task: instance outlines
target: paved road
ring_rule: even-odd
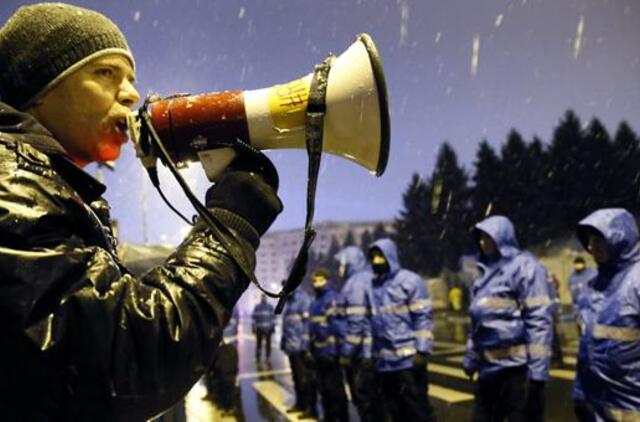
[[[284,355],[277,349],[278,337],[274,335],[271,362],[254,362],[255,339],[249,330],[248,320],[242,324],[239,346],[240,364],[239,386],[241,394],[236,417],[222,415],[212,403],[203,398],[206,393],[204,386],[198,382],[186,399],[183,407],[174,418],[165,417],[165,421],[184,421],[185,417],[189,421],[290,421],[299,420],[296,414],[286,414],[285,409],[292,405],[293,391],[290,370]],[[473,395],[474,385],[463,373],[461,365],[468,322],[464,316],[458,317],[440,313],[437,318],[435,349],[429,366],[430,380],[429,396],[438,416],[438,421],[466,421],[470,419],[474,399]],[[565,352],[564,367],[551,370],[551,379],[546,388],[547,409],[546,416],[549,422],[567,422],[575,420],[572,410],[571,390],[574,373],[576,344],[575,340],[567,340],[563,348]],[[568,321],[560,326],[569,339],[576,336],[570,333],[574,324]],[[350,405],[351,421],[359,420],[354,408]]]

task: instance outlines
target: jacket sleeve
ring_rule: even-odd
[[[432,350],[433,331],[432,302],[430,298],[429,292],[425,283],[419,276],[412,274],[413,281],[409,290],[407,300],[407,306],[408,306],[416,339],[415,346],[417,351],[421,353],[426,353],[430,354]]]
[[[517,294],[522,313],[526,336],[525,340],[527,348],[529,375],[530,379],[538,381],[547,381],[550,362],[552,337],[553,333],[552,326],[552,315],[553,303],[549,294],[549,286],[546,269],[533,259],[528,257],[521,267],[521,272],[518,281]]]
[[[88,221],[92,215],[77,194],[54,174],[33,172],[17,169],[0,177],[0,266],[3,280],[0,290],[0,315],[4,332],[11,332],[18,341],[33,344],[35,352],[29,358],[57,373],[65,371],[66,384],[59,385],[59,389],[70,395],[69,403],[82,407],[113,420],[126,416],[131,419],[144,419],[156,414],[185,394],[209,365],[235,303],[248,285],[248,280],[223,247],[203,225],[197,225],[164,264],[153,269],[140,278],[133,278],[110,251],[87,240],[91,237]],[[255,266],[254,248],[240,234],[232,230],[236,241]],[[42,379],[29,380],[31,384],[49,383],[48,373],[42,373]]]

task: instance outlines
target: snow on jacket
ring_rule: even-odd
[[[335,258],[344,269],[347,279],[341,292],[343,299],[343,307],[342,311],[344,322],[341,326],[341,355],[349,357],[362,358],[372,358],[371,320],[370,297],[372,290],[372,280],[373,276],[364,253],[359,247],[349,246],[336,253]]]
[[[253,324],[253,331],[272,332],[275,327],[275,320],[274,307],[267,302],[259,302],[255,307],[252,314]]]
[[[311,298],[304,290],[300,288],[288,299],[283,311],[282,324],[281,348],[285,353],[290,354],[305,352],[309,350],[309,335],[308,331],[309,315],[309,307],[311,302]]]
[[[403,370],[412,367],[414,357],[417,352],[431,354],[433,336],[432,331],[433,326],[432,305],[427,287],[422,278],[415,273],[401,268],[395,243],[389,239],[381,239],[370,245],[379,249],[385,257],[389,265],[389,272],[383,275],[374,277],[372,284],[373,288],[371,298],[372,318],[373,354],[376,370],[382,372]]]
[[[213,358],[234,305],[248,284],[248,280],[218,240],[214,239],[204,225],[198,223],[178,248],[163,263],[137,278],[122,265],[115,251],[115,241],[109,226],[109,205],[100,197],[105,187],[69,160],[65,151],[49,132],[31,117],[0,103],[0,284],[0,343],[3,349],[0,364],[0,420],[89,420],[96,421],[147,420],[184,396],[203,373]],[[251,235],[229,224],[230,239],[254,265],[257,236],[250,244]]]
[[[309,334],[310,350],[315,357],[338,356],[341,331],[341,312],[342,296],[331,285],[331,281],[328,281],[324,288],[316,289],[316,298],[311,302],[309,310]]]
[[[530,253],[519,250],[513,226],[508,218],[501,216],[492,216],[475,225],[476,233],[484,232],[492,238],[498,248],[500,257],[492,263],[481,255],[478,264],[480,275],[472,284],[472,299],[469,311],[471,319],[471,328],[467,346],[467,351],[463,364],[466,369],[479,371],[480,378],[487,378],[506,368],[527,365],[530,380],[547,381],[551,353],[550,349],[552,340],[552,301],[550,297],[546,270]]]
[[[635,219],[630,213],[622,209],[600,209],[581,221],[578,226],[578,236],[585,247],[588,241],[587,232],[594,229],[603,235],[609,245],[610,259],[607,264],[598,266],[598,276],[588,283],[588,287],[581,297],[581,313],[585,329],[580,340],[577,371],[586,400],[594,406],[599,416],[608,420],[623,421],[640,420],[640,268],[638,243],[639,237]]]

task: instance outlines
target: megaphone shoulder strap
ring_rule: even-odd
[[[316,65],[311,83],[305,119],[305,133],[308,158],[307,203],[307,209],[305,223],[304,237],[301,247],[295,260],[288,278],[280,294],[280,298],[275,309],[275,314],[280,314],[287,299],[301,283],[307,268],[309,250],[316,235],[313,224],[317,183],[322,153],[324,120],[326,109],[326,94],[330,69],[336,56],[330,55],[321,63]]]

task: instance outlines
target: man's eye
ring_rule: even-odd
[[[109,68],[101,68],[96,70],[96,74],[99,76],[103,77],[110,78],[114,75],[114,73],[113,69]]]

